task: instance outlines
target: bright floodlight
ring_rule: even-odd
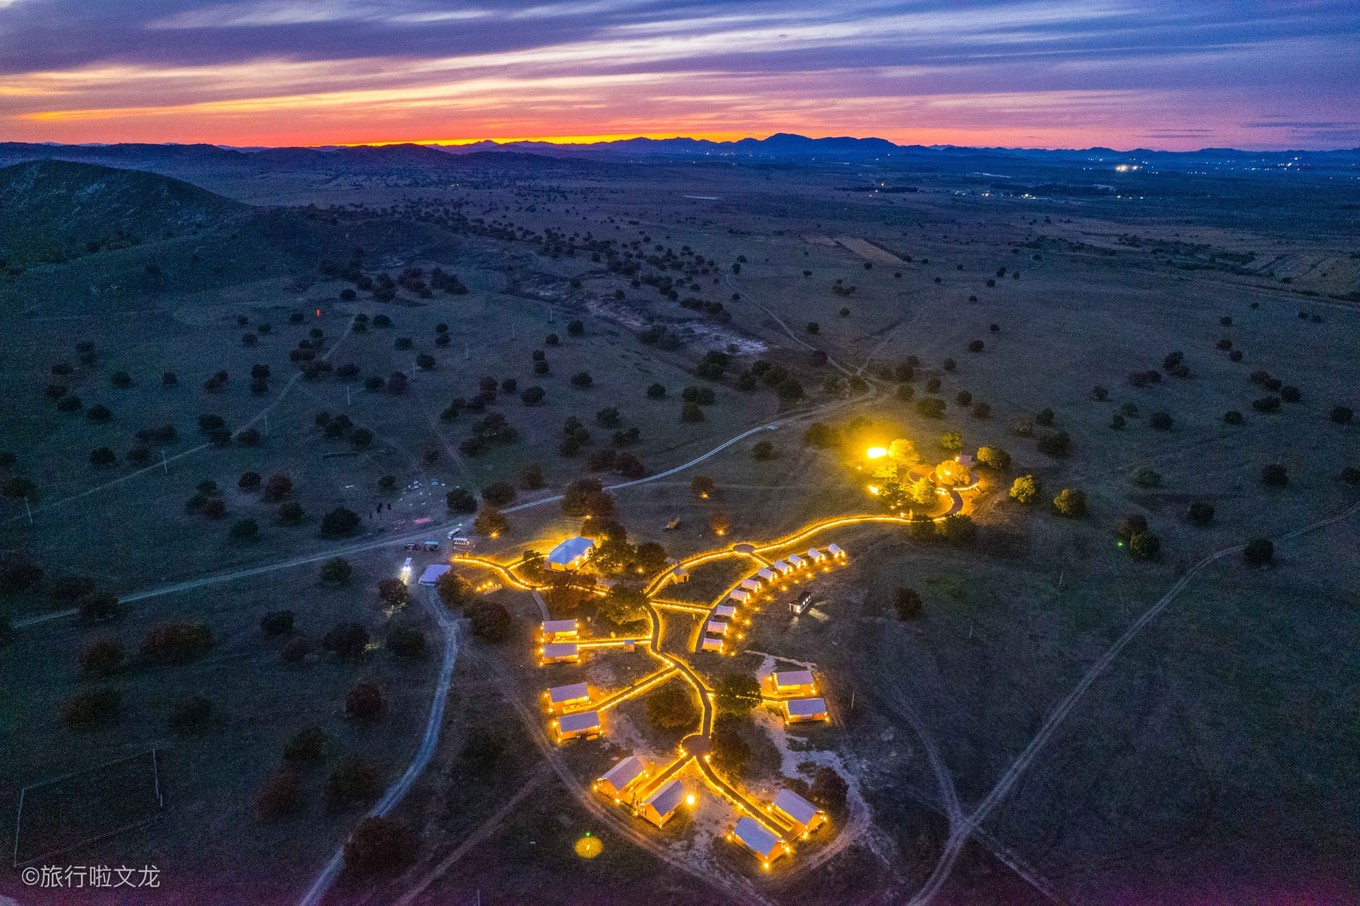
[[[868,459],[874,460],[882,458],[888,455],[888,451],[887,448],[877,446],[871,447],[865,452]]]

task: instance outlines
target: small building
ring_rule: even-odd
[[[825,721],[829,719],[824,699],[820,697],[805,697],[783,701],[786,723],[795,723]]]
[[[804,589],[797,597],[794,601],[790,602],[789,608],[794,614],[799,615],[804,614],[809,608],[813,600],[813,595],[811,589]]]
[[[808,563],[805,559],[795,552],[787,557],[787,562],[797,570],[801,570],[807,567]]]
[[[815,683],[812,671],[808,670],[773,672],[766,677],[765,684],[767,694],[781,696],[804,698],[816,695]]]
[[[729,594],[727,598],[740,604],[749,601],[751,597],[750,593],[741,589],[734,589]]]
[[[555,642],[544,644],[540,649],[540,660],[543,665],[563,663],[577,663],[580,659],[579,646],[574,642]]]
[[[703,639],[701,645],[701,651],[713,651],[721,654],[724,648],[723,639],[720,637],[706,636]]]
[[[447,564],[433,564],[425,568],[419,579],[418,583],[423,586],[434,586],[440,578],[451,570],[451,566]]]
[[[840,548],[836,543],[830,543],[827,548],[827,554],[834,560],[844,560],[848,558],[844,550]]]
[[[798,834],[805,836],[814,831],[828,819],[825,813],[791,790],[785,789],[779,792],[773,803],[773,812],[791,825]]]
[[[644,798],[638,808],[639,815],[659,828],[669,820],[684,800],[685,790],[682,780],[673,779],[664,784]]]
[[[579,569],[591,556],[596,546],[595,541],[589,538],[578,536],[564,541],[551,550],[547,558],[546,565],[550,570],[561,571],[569,571]]]
[[[539,632],[539,640],[546,643],[550,642],[573,641],[578,638],[578,625],[576,619],[568,620],[551,620],[542,622]]]
[[[746,578],[740,584],[740,588],[754,594],[760,590],[760,584],[758,580],[753,578]]]
[[[713,617],[717,619],[729,620],[734,618],[737,610],[735,606],[730,604],[719,604],[713,608]]]
[[[682,584],[688,582],[690,578],[690,572],[679,565],[673,569],[669,575],[670,581],[676,584]]]
[[[815,565],[823,564],[827,559],[827,554],[814,547],[808,550],[806,555],[808,560]]]
[[[548,700],[550,710],[555,714],[560,714],[564,711],[587,704],[590,700],[589,687],[586,682],[549,688],[545,694]]]
[[[744,816],[739,820],[729,836],[753,854],[768,868],[773,861],[785,854],[784,846],[776,835],[755,819],[749,816]]]
[[[761,568],[755,575],[762,581],[768,584],[776,581],[779,577],[774,571],[769,568]]]
[[[574,739],[598,737],[603,733],[599,712],[593,710],[564,715],[553,722],[558,743]]]
[[[633,798],[632,794],[638,786],[650,776],[651,772],[646,762],[634,754],[623,759],[595,782],[595,789],[620,804]]]
[[[707,623],[706,632],[710,635],[725,636],[729,628],[727,623],[717,620],[711,620]]]

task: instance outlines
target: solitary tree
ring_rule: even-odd
[[[509,530],[508,520],[500,510],[492,506],[485,506],[473,522],[473,530],[480,535],[495,538]]]
[[[894,606],[900,620],[907,620],[919,618],[923,611],[923,603],[920,594],[913,588],[899,586],[895,589],[893,598]]]
[[[1084,492],[1078,489],[1065,488],[1053,499],[1053,505],[1056,512],[1068,518],[1082,518],[1086,512],[1086,498]]]
[[[1009,495],[1013,499],[1022,504],[1030,504],[1036,500],[1040,489],[1040,485],[1037,479],[1032,475],[1024,475],[1016,478],[1012,484]]]
[[[343,585],[347,582],[352,574],[352,566],[347,560],[341,557],[336,557],[324,561],[320,569],[320,578],[323,583],[333,586]]]

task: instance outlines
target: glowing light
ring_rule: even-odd
[[[685,802],[687,806],[692,807],[696,804],[696,797],[692,794],[687,794],[685,798]]]
[[[603,845],[599,838],[594,837],[588,832],[575,842],[574,848],[575,854],[584,859],[593,859],[600,855],[603,849]]]
[[[876,495],[880,495],[880,488],[876,486],[872,485],[868,485],[867,489],[871,494]]]
[[[867,459],[875,460],[880,459],[888,455],[888,451],[887,448],[875,446],[876,447],[870,447],[866,452]]]

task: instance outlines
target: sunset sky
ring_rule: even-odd
[[[782,2],[675,0],[443,0],[242,0],[0,0],[0,140],[83,142],[205,142],[241,146],[533,138],[555,140],[682,135],[726,139],[784,131],[813,135],[879,136],[903,143],[1042,147],[1335,148],[1360,146],[1360,3],[1355,0],[1049,0]]]

